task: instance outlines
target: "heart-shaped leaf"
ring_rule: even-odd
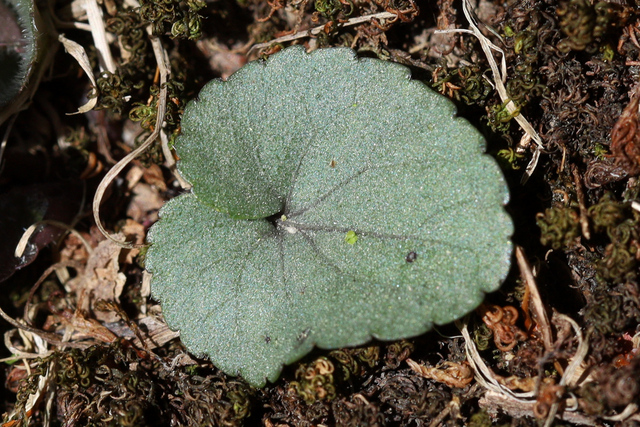
[[[507,272],[510,264],[512,223],[502,207],[509,196],[501,173],[494,160],[483,154],[484,140],[464,119],[454,118],[455,108],[448,100],[413,80],[405,67],[373,59],[357,59],[350,49],[326,49],[307,54],[300,48],[289,48],[265,60],[248,64],[226,81],[211,81],[186,109],[176,149],[181,159],[178,167],[193,185],[193,192],[170,200],[161,211],[161,220],[150,230],[147,268],[153,273],[152,292],[161,302],[169,325],[179,329],[184,343],[193,353],[209,355],[214,364],[229,374],[240,375],[255,386],[277,378],[284,364],[293,363],[314,347],[335,348],[362,344],[373,338],[391,340],[422,334],[433,325],[451,322],[472,310],[482,301],[484,293],[497,289]]]

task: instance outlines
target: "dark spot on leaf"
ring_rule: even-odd
[[[298,335],[297,340],[300,343],[304,342],[309,336],[310,334],[311,329],[310,328],[306,328],[305,330]]]
[[[265,343],[269,344],[271,342],[271,338],[269,336],[265,336]]]
[[[406,262],[410,263],[414,262],[417,258],[417,256],[416,252],[412,251],[408,253],[405,259],[406,259]]]

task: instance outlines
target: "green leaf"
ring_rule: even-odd
[[[15,97],[26,84],[36,58],[36,35],[37,29],[35,24],[33,0],[0,0],[0,107],[4,106]]]
[[[351,230],[346,233],[345,240],[347,243],[352,244],[352,245],[356,243],[358,239],[357,234],[353,231]]]
[[[167,322],[181,331],[182,340],[193,353],[208,355],[216,366],[257,386],[276,380],[284,364],[293,363],[316,346],[328,349],[362,344],[373,338],[391,340],[420,335],[436,324],[448,323],[470,312],[482,301],[484,293],[498,289],[510,265],[512,222],[503,207],[509,195],[496,161],[483,154],[485,144],[479,133],[466,120],[454,118],[455,108],[448,100],[412,79],[406,67],[373,59],[357,59],[349,48],[325,49],[306,54],[302,48],[288,48],[263,62],[251,62],[226,81],[211,81],[186,109],[176,147],[181,172],[193,185],[193,193],[174,198],[161,209],[161,220],[150,229],[147,268],[153,273],[152,292],[162,303]]]

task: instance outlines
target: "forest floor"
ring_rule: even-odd
[[[4,281],[0,305],[13,324],[5,323],[3,426],[34,425],[151,425],[379,426],[498,425],[631,425],[640,423],[640,290],[638,285],[640,258],[640,115],[640,4],[629,1],[547,0],[465,3],[455,0],[251,0],[183,1],[87,0],[102,12],[88,17],[82,1],[51,0],[38,6],[53,40],[47,68],[28,108],[1,126],[8,138],[0,176],[1,251],[0,280]],[[362,55],[409,66],[414,77],[455,102],[459,113],[485,134],[489,154],[499,160],[512,194],[507,208],[515,223],[513,264],[505,284],[468,318],[413,339],[331,351],[318,350],[286,368],[278,381],[259,390],[220,372],[208,361],[189,354],[162,319],[160,305],[152,299],[144,267],[144,248],[121,248],[98,231],[91,208],[96,191],[103,192],[99,214],[106,231],[142,245],[164,202],[185,191],[169,146],[179,131],[181,112],[208,80],[227,77],[247,62],[265,57],[294,43],[313,49],[346,45]],[[83,47],[94,83],[57,40],[59,34]],[[160,90],[158,52],[167,54],[171,68],[166,91]],[[20,254],[14,258],[17,243],[33,222],[42,221]],[[151,145],[129,163],[118,163],[151,136]],[[156,127],[159,103],[167,104],[162,129]],[[92,109],[84,114],[68,115],[87,102]],[[109,170],[112,174],[108,188],[99,185]]]

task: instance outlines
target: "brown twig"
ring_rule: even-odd
[[[283,43],[307,37],[315,36],[324,30],[325,26],[324,24],[313,28],[277,38],[270,41],[253,45],[249,50],[248,54],[257,49],[268,47],[276,43]],[[356,25],[374,20],[398,19],[398,15],[388,12],[380,12],[380,13],[352,18],[343,23],[340,24],[341,27],[347,27]]]
[[[531,300],[533,307],[533,313],[542,334],[543,343],[546,351],[551,353],[554,349],[553,344],[552,333],[549,320],[545,309],[541,299],[531,267],[524,253],[524,251],[521,246],[516,246],[515,251],[517,260],[525,286],[528,287],[531,294]]]
[[[80,343],[66,342],[60,340],[58,335],[54,333],[44,331],[21,323],[12,318],[7,314],[0,308],[0,316],[13,326],[17,328],[34,334],[38,336],[48,343],[53,345],[84,349],[88,346]]]
[[[590,234],[588,218],[588,211],[585,205],[585,199],[581,180],[578,171],[578,169],[574,164],[571,169],[578,199],[580,214],[580,222],[582,234],[586,239],[590,239]]]

